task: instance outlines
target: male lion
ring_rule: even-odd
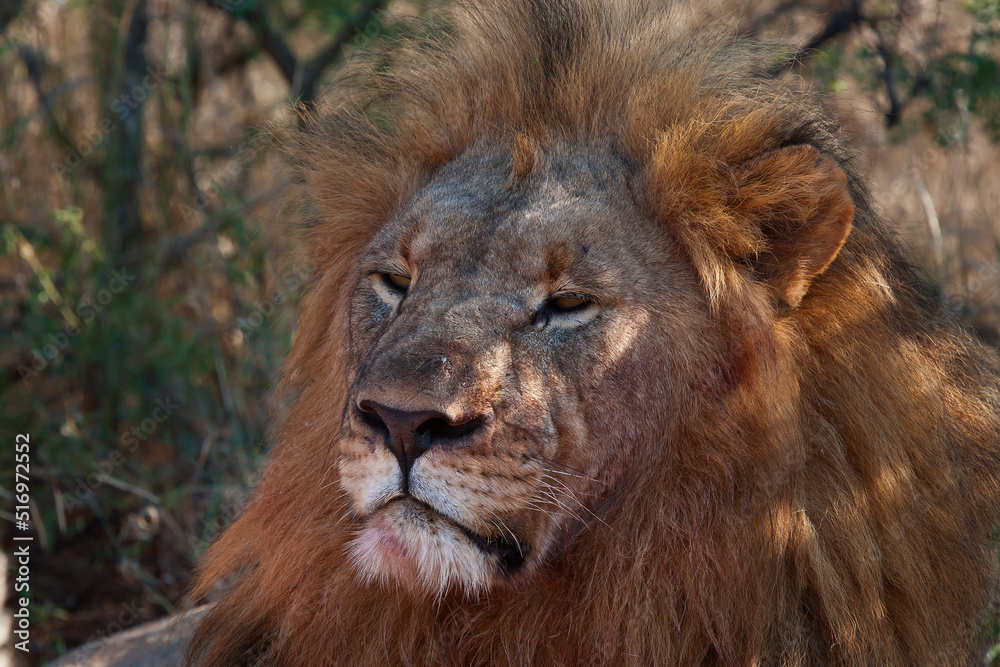
[[[200,625],[189,658],[198,665],[959,665],[980,661],[979,626],[996,590],[990,533],[1000,506],[1000,390],[987,353],[958,329],[900,254],[836,130],[808,95],[766,76],[771,51],[739,40],[683,32],[665,10],[633,2],[497,0],[453,9],[435,33],[405,41],[376,65],[351,69],[293,147],[314,219],[308,243],[318,274],[286,372],[294,399],[278,430],[272,459],[248,509],[208,552],[195,596],[235,574],[234,585]]]

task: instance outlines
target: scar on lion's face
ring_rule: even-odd
[[[459,158],[422,190],[375,239],[360,262],[351,315],[351,357],[356,360],[340,444],[339,479],[363,525],[350,547],[353,563],[362,577],[397,581],[440,594],[453,586],[474,593],[532,570],[558,544],[594,516],[626,470],[619,459],[628,443],[603,442],[590,449],[585,444],[614,429],[602,427],[602,420],[626,420],[641,398],[603,391],[610,375],[640,378],[651,364],[675,382],[686,379],[668,350],[652,348],[641,341],[658,339],[646,330],[708,328],[705,305],[692,298],[695,278],[663,232],[644,216],[631,191],[635,168],[610,151],[561,145],[526,179],[511,185],[512,157],[503,147],[482,147]]]

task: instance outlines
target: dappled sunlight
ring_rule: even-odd
[[[636,308],[628,310],[625,314],[616,316],[608,328],[608,333],[604,342],[605,344],[606,355],[597,361],[598,366],[607,369],[615,365],[627,355],[641,337],[655,335],[647,328],[651,317],[648,311]]]

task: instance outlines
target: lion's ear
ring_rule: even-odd
[[[806,293],[812,280],[826,269],[841,249],[851,229],[854,205],[849,195],[847,177],[834,160],[822,154],[813,146],[799,145],[768,152],[741,166],[737,176],[739,192],[737,209],[756,222],[766,245],[765,251],[749,259],[783,303],[792,308],[796,307]]]

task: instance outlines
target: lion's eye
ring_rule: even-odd
[[[534,314],[531,321],[535,325],[539,325],[543,328],[553,327],[564,328],[570,328],[583,325],[591,320],[598,311],[596,298],[583,294],[566,294],[559,296],[553,296],[546,300]]]
[[[580,310],[587,306],[590,302],[584,298],[576,297],[560,297],[549,300],[550,307],[555,311],[565,313]]]
[[[381,277],[384,283],[391,289],[397,292],[404,293],[408,291],[412,280],[411,277],[399,274],[389,273],[382,273]]]

